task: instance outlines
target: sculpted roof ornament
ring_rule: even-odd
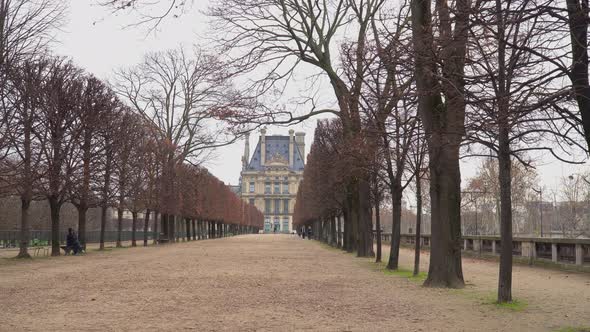
[[[283,156],[279,153],[277,152],[273,154],[268,161],[269,164],[279,164],[284,165],[288,164],[288,160]]]

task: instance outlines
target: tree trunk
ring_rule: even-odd
[[[354,249],[353,248],[353,242],[351,227],[352,227],[350,217],[350,211],[349,207],[348,202],[345,202],[343,213],[344,222],[343,223],[344,227],[343,242],[343,249],[350,253],[352,253]]]
[[[180,234],[178,238],[178,242],[185,242],[186,234],[186,220],[182,216],[179,216],[178,220],[177,218],[177,229]]]
[[[334,216],[330,218],[330,222],[331,226],[330,225],[331,237],[331,245],[335,247],[338,247],[337,235],[336,222],[336,218],[338,218]]]
[[[202,224],[201,220],[197,219],[196,224],[197,222],[197,240],[202,240]]]
[[[123,209],[120,207],[118,207],[117,210],[117,233],[116,246],[117,248],[121,248],[122,246],[122,225]]]
[[[510,131],[509,116],[509,112],[508,87],[506,73],[506,44],[504,36],[504,12],[502,9],[502,1],[496,0],[496,13],[498,29],[498,40],[499,44],[498,51],[498,72],[497,97],[498,125],[499,133],[498,140],[499,148],[498,152],[499,168],[500,198],[500,225],[501,247],[498,287],[498,302],[501,303],[512,301],[511,287],[512,283],[512,219],[511,184],[511,152],[509,136]]]
[[[380,199],[378,194],[375,198],[375,205],[376,237],[377,246],[376,257],[376,263],[377,263],[381,262],[382,258],[382,249],[381,232],[380,211]]]
[[[195,219],[193,219],[191,220],[192,226],[192,238],[195,242],[197,239],[196,223]]]
[[[586,142],[590,148],[590,94],[589,71],[588,44],[588,27],[590,23],[588,16],[587,4],[583,1],[577,0],[566,0],[568,15],[568,22],[570,33],[570,39],[572,51],[572,65],[569,74],[582,120],[582,124],[585,136]]]
[[[160,214],[159,216],[159,211],[155,211],[154,213],[153,230],[153,243],[158,245],[160,237],[159,230],[159,225],[161,221],[160,219],[159,221]]]
[[[177,230],[176,223],[176,216],[172,214],[168,214],[168,225],[170,229],[169,231],[170,237],[170,242],[177,242],[177,238],[176,231]]]
[[[191,220],[189,218],[185,218],[185,225],[186,237],[187,241],[190,241],[191,239]]]
[[[54,196],[50,196],[49,198],[51,221],[51,235],[52,245],[51,256],[60,256],[60,212],[61,204],[58,199],[58,198]]]
[[[105,239],[106,221],[108,207],[104,202],[101,206],[101,214],[100,233],[99,246],[99,250],[104,250]]]
[[[392,198],[391,197],[392,205],[392,232],[390,250],[389,261],[388,259],[387,269],[393,270],[397,270],[399,267],[399,253],[401,238],[401,210],[402,192],[402,188],[400,183],[394,183],[390,189]]]
[[[109,200],[109,195],[111,176],[111,171],[113,155],[111,141],[107,140],[105,148],[106,152],[105,171],[103,181],[102,193],[101,216],[101,222],[100,239],[99,250],[104,250],[105,236],[106,226],[106,222]]]
[[[172,240],[173,236],[171,233],[171,227],[170,223],[174,222],[172,217],[171,219],[171,215],[166,213],[167,214],[162,214],[162,222],[161,226],[162,228],[162,232],[164,235],[165,241],[168,243],[172,243],[173,239]]]
[[[340,220],[340,216],[337,216],[336,219],[336,246],[337,248],[341,248],[342,247],[341,242],[341,238],[342,228]]]
[[[159,235],[159,239],[162,240],[164,240],[164,242],[169,241],[168,231],[169,231],[167,215],[166,213],[162,213],[160,219],[160,226],[161,230]]]
[[[464,286],[461,259],[461,203],[460,188],[461,180],[459,162],[459,148],[465,131],[464,69],[469,19],[470,2],[466,0],[455,1],[453,27],[449,19],[438,19],[436,23],[441,30],[454,32],[443,34],[442,49],[435,49],[431,8],[431,2],[423,0],[411,0],[411,9],[413,45],[415,56],[415,67],[416,86],[418,94],[418,109],[428,140],[429,164],[431,183],[430,187],[432,224],[430,263],[428,277],[425,282],[424,286],[460,288]],[[448,81],[442,85],[434,73],[442,73],[444,79]],[[447,1],[436,2],[437,7],[446,8]],[[444,92],[444,101],[440,93]],[[444,62],[439,68],[439,61]]]
[[[138,212],[134,211],[132,213],[132,242],[131,246],[134,247],[136,247],[137,246],[136,239],[137,219],[137,213]]]
[[[415,250],[415,254],[413,275],[416,276],[419,274],[421,241],[421,229],[422,207],[422,200],[420,170],[418,170],[416,176],[416,206],[417,210],[416,217],[416,223]]]
[[[500,190],[501,200],[501,227],[500,231],[501,239],[501,249],[499,274],[498,295],[498,302],[508,302],[512,301],[511,289],[512,281],[512,217],[511,194],[511,166],[510,153],[508,145],[508,137],[504,138],[500,137],[500,145],[503,146],[499,154],[499,178],[501,186]]]
[[[354,196],[356,211],[358,235],[357,241],[358,245],[357,250],[357,257],[373,257],[374,255],[372,241],[372,221],[371,206],[369,198],[370,196],[370,187],[369,182],[363,179],[356,183],[356,195]]]
[[[360,195],[361,203],[361,212],[362,220],[364,224],[365,234],[365,249],[368,257],[375,257],[374,243],[373,238],[372,206],[370,198],[370,181],[366,180],[361,183],[361,191]]]
[[[78,239],[82,248],[86,251],[86,217],[89,203],[88,202],[88,196],[90,189],[90,176],[91,178],[90,169],[91,158],[92,140],[92,130],[86,127],[84,130],[84,142],[82,147],[83,151],[83,178],[80,198],[80,202],[78,210]]]
[[[86,251],[86,226],[87,212],[88,208],[86,203],[83,203],[77,206],[78,216],[78,239],[80,244],[84,251],[85,249]]]
[[[459,147],[439,146],[435,147],[433,152],[429,153],[431,182],[430,188],[432,221],[431,226],[431,250],[429,272],[425,285],[435,287],[443,287],[460,288],[464,286],[461,257],[461,236],[460,207],[461,203],[460,190],[460,175],[458,154]],[[438,142],[445,142],[447,139],[439,139]]]
[[[149,226],[150,212],[151,212],[149,208],[148,208],[145,213],[144,220],[143,242],[143,246],[148,246],[148,232]]]
[[[32,185],[31,152],[31,132],[32,126],[28,107],[25,107],[23,119],[24,129],[24,144],[23,177],[21,180],[23,187],[23,191],[21,197],[21,227],[18,259],[19,258],[30,258],[30,254],[28,252],[28,247],[30,239],[30,230],[29,209],[32,198],[32,191],[33,183]]]
[[[30,240],[30,229],[29,214],[30,200],[23,197],[21,200],[21,227],[20,232],[19,253],[16,258],[32,258],[28,252],[28,247]]]

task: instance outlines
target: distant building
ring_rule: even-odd
[[[254,204],[264,215],[264,233],[282,232],[287,233],[291,232],[293,212],[298,187],[303,175],[305,150],[305,133],[296,133],[289,129],[289,136],[266,136],[266,130],[262,129],[253,154],[250,157],[249,135],[246,136],[244,155],[242,159],[242,169],[240,178],[241,196],[244,201]]]
[[[240,195],[240,191],[241,189],[239,185],[228,185],[230,190],[235,193],[235,194]]]

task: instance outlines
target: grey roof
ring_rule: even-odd
[[[241,186],[239,185],[229,185],[230,190],[236,194],[240,194],[241,192]]]
[[[284,159],[289,160],[288,156],[289,154],[289,136],[265,136],[266,144],[266,149],[265,156],[267,161],[274,156],[278,155]],[[261,159],[261,143],[260,137],[246,170],[263,170]],[[293,167],[289,167],[291,171],[303,171],[304,167],[304,159],[296,143],[293,142],[294,146],[293,157]]]

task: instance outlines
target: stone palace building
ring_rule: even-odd
[[[276,135],[266,136],[266,129],[261,129],[259,139],[252,155],[250,157],[249,135],[246,136],[244,154],[242,161],[242,169],[240,179],[240,194],[243,200],[255,204],[258,209],[264,213],[265,222],[264,233],[288,233],[292,231],[292,219],[296,196],[299,184],[302,178],[304,167],[305,145],[305,133],[296,133],[289,129],[289,136],[280,136]]]

